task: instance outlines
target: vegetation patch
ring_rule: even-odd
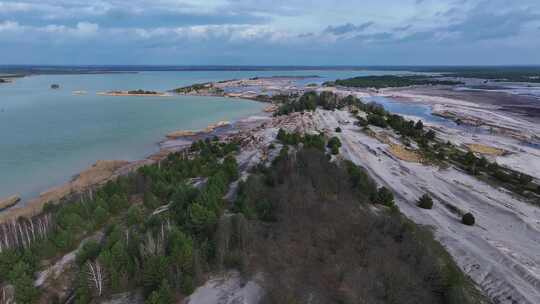
[[[417,152],[407,148],[399,144],[395,144],[391,143],[390,146],[389,151],[395,156],[399,159],[402,160],[409,162],[420,163],[422,162],[422,156]]]
[[[206,94],[221,95],[225,92],[220,88],[215,86],[211,83],[202,83],[198,84],[195,84],[188,86],[175,89],[172,91],[178,94]]]
[[[433,201],[431,197],[427,194],[424,194],[419,200],[417,204],[417,206],[423,209],[432,209],[433,205]]]
[[[404,87],[416,85],[457,85],[462,83],[457,81],[439,80],[432,77],[422,76],[403,76],[386,75],[382,76],[364,76],[345,79],[339,79],[333,82],[328,82],[324,84],[327,86],[338,86],[362,88],[375,88],[377,89],[393,87]]]
[[[497,156],[502,156],[508,153],[506,151],[502,149],[486,145],[478,144],[466,144],[466,146],[469,150],[470,151],[477,153],[488,155]]]
[[[297,96],[288,96],[283,100],[281,100],[281,104],[278,110],[273,114],[276,116],[283,115],[287,115],[294,112],[313,111],[318,107],[328,110],[342,109],[346,106],[354,105],[357,100],[354,96],[350,96],[343,98],[332,92],[324,91],[319,94],[316,92],[308,92],[299,97]]]
[[[472,213],[467,213],[463,215],[462,219],[462,223],[469,226],[473,226],[475,223],[475,218]]]

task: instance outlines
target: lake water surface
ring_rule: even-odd
[[[401,72],[377,71],[296,71],[199,71],[145,72],[126,74],[62,75],[44,75],[21,78],[12,83],[0,85],[0,198],[15,194],[19,194],[28,199],[51,187],[67,182],[71,177],[100,159],[113,159],[134,160],[143,158],[158,150],[158,143],[168,132],[184,129],[199,129],[221,120],[234,120],[261,112],[265,105],[257,102],[210,97],[177,96],[171,97],[116,97],[95,95],[99,91],[140,89],[162,91],[196,83],[248,77],[316,75],[321,77],[308,80],[312,83],[357,76],[370,75],[395,74]],[[51,84],[60,84],[60,90],[50,90]],[[87,95],[73,95],[72,91],[86,91]]]

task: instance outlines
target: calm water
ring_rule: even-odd
[[[368,99],[382,105],[389,112],[397,114],[413,116],[421,118],[424,122],[430,122],[451,127],[457,127],[456,123],[451,120],[438,116],[432,114],[432,110],[430,106],[417,104],[399,102],[392,99],[380,96],[375,96]]]
[[[397,72],[356,71],[184,71],[180,72],[144,72],[128,74],[74,75],[53,75],[35,76],[18,79],[13,83],[0,85],[0,198],[17,193],[28,199],[51,187],[66,182],[74,175],[100,159],[115,159],[134,160],[142,158],[158,150],[157,142],[168,132],[181,129],[198,129],[220,120],[233,120],[260,112],[264,104],[248,101],[234,101],[222,98],[177,96],[173,97],[121,97],[99,96],[94,93],[102,91],[140,89],[163,91],[195,83],[247,77],[317,75],[322,77],[308,82],[320,82],[342,78],[365,75],[395,74]],[[72,95],[75,90],[87,90],[87,95]],[[61,90],[51,90],[50,85],[56,83],[61,86]]]

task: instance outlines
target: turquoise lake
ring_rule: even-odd
[[[380,71],[199,71],[163,72],[143,72],[127,74],[59,75],[41,75],[16,79],[14,83],[0,85],[0,198],[19,193],[26,200],[49,188],[66,182],[83,169],[101,159],[113,159],[134,160],[143,158],[158,150],[158,143],[168,132],[184,129],[199,129],[221,120],[233,121],[260,112],[265,105],[257,102],[222,98],[178,96],[170,97],[116,97],[95,95],[101,91],[139,89],[163,91],[195,83],[247,77],[307,75],[320,75],[318,82],[356,76],[389,74],[397,72]],[[85,90],[87,95],[72,95],[77,90]],[[58,90],[50,90],[51,84],[58,84],[62,87]]]

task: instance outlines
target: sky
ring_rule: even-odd
[[[489,65],[540,64],[540,0],[199,0],[0,0],[0,64],[56,64],[75,65],[79,64],[184,65]]]

